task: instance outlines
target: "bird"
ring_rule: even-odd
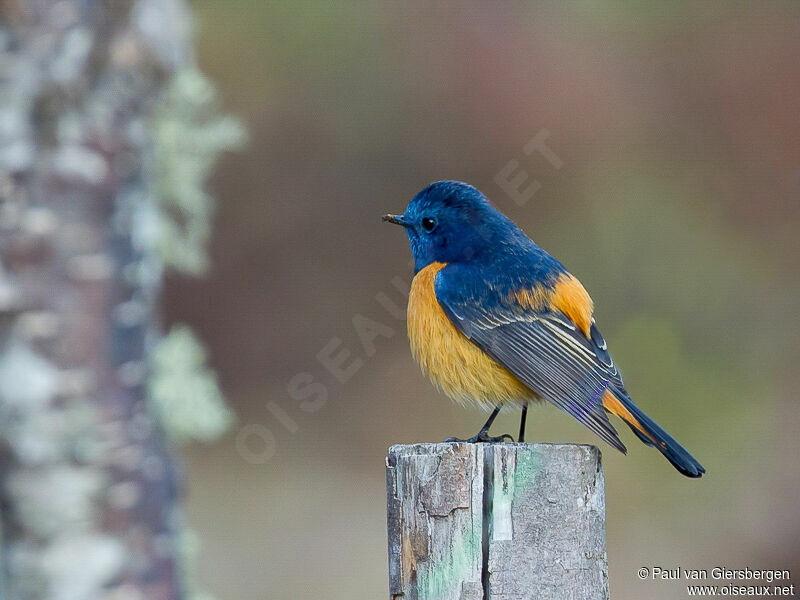
[[[619,417],[644,444],[657,448],[682,475],[695,478],[703,475],[706,469],[680,444],[634,403],[595,323],[592,299],[577,278],[489,202],[476,187],[457,181],[440,181],[430,184],[413,197],[402,215],[386,214],[381,220],[404,227],[415,265],[407,306],[407,328],[412,355],[435,386],[461,405],[476,405],[492,412],[478,434],[467,439],[447,438],[454,442],[497,443],[512,439],[511,435],[489,436],[489,430],[502,407],[521,408],[518,442],[524,442],[528,405],[546,401],[565,411],[613,447],[627,455],[627,451],[608,415]]]

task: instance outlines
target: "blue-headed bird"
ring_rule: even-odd
[[[495,209],[475,187],[454,180],[430,184],[413,198],[403,215],[384,215],[383,220],[405,227],[415,264],[407,312],[408,335],[413,356],[434,384],[454,400],[493,408],[490,417],[478,433],[465,441],[450,437],[448,441],[499,442],[512,436],[489,436],[489,429],[503,406],[521,406],[519,441],[524,441],[528,403],[545,400],[563,409],[616,449],[627,452],[607,414],[619,416],[645,444],[656,447],[684,476],[699,477],[706,471],[697,460],[632,401],[593,318],[593,302],[581,283],[557,260],[527,237],[512,221]]]

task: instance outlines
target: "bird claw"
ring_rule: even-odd
[[[509,434],[503,434],[499,436],[489,436],[487,431],[480,431],[479,433],[469,438],[464,439],[453,437],[447,438],[445,442],[477,443],[502,443],[507,439],[512,442],[514,441],[512,436]]]

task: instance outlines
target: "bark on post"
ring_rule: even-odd
[[[180,513],[178,476],[160,428],[145,401],[146,355],[154,330],[154,310],[161,279],[161,264],[145,251],[152,228],[152,119],[154,108],[174,73],[190,64],[189,15],[183,0],[64,0],[57,2],[4,2],[0,7],[0,361],[0,501],[2,505],[2,583],[5,600],[36,599],[60,600],[131,599],[173,600],[182,596],[178,567]]]
[[[604,483],[599,450],[594,446],[537,444],[483,444],[447,443],[392,446],[387,461],[388,537],[391,600],[552,600],[561,599],[604,600],[609,597],[606,560]]]

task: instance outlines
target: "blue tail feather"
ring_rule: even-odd
[[[637,420],[648,435],[646,435],[637,429],[634,424],[628,423],[635,434],[647,445],[656,447],[670,462],[679,472],[689,477],[701,477],[705,472],[705,468],[679,443],[637,406],[633,402],[628,396],[614,389],[613,393],[621,403]]]

